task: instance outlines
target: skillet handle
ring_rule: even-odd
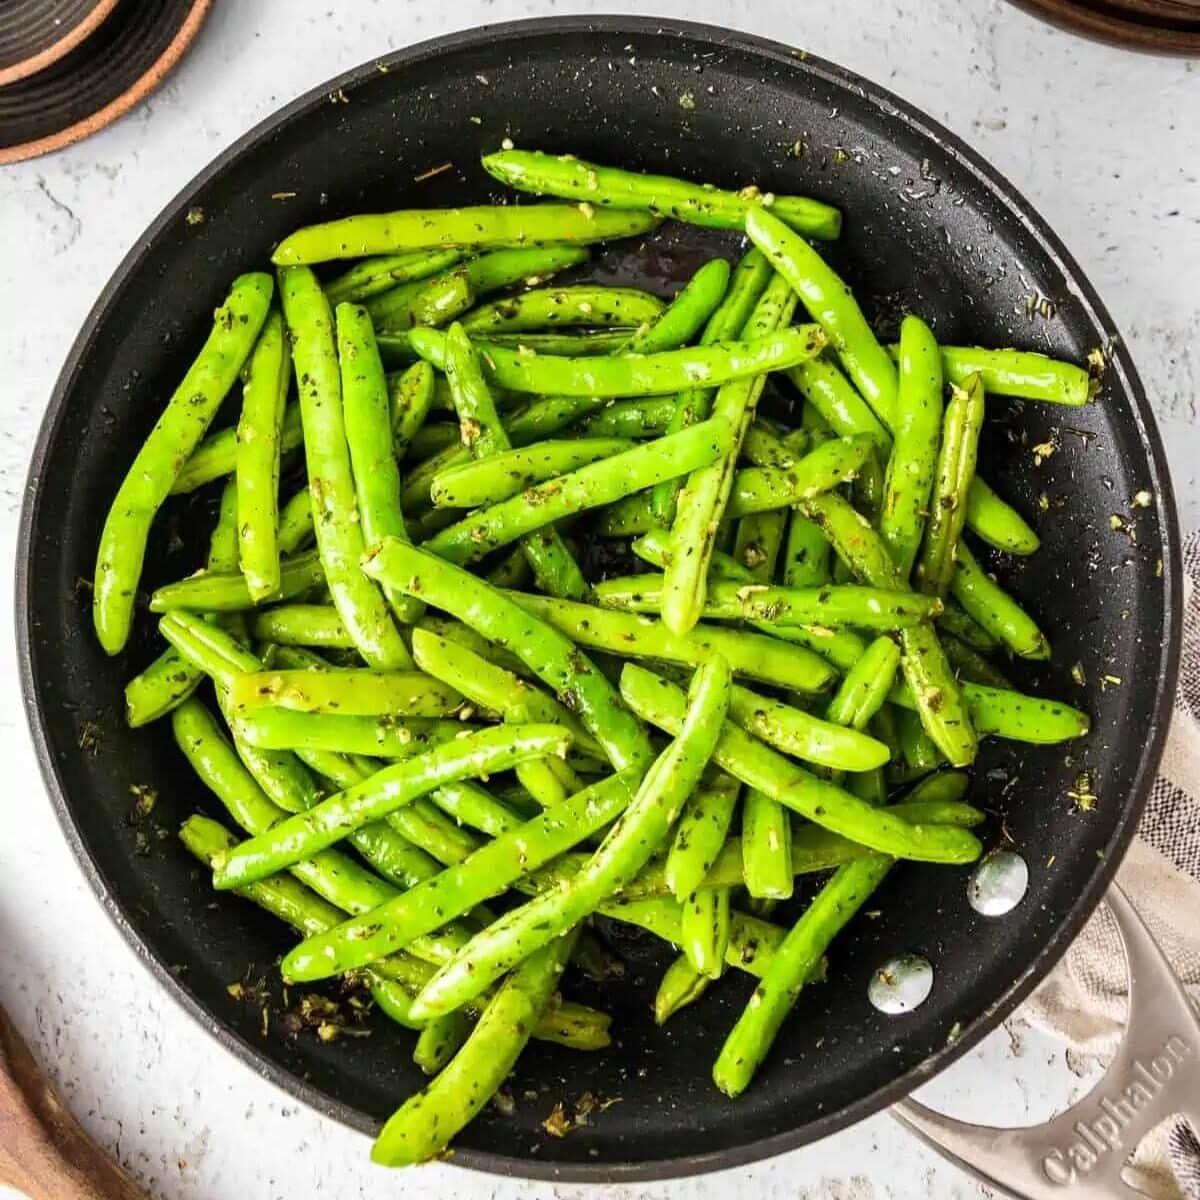
[[[0,1193],[9,1188],[29,1200],[148,1200],[145,1194],[132,1180],[85,1132],[47,1081],[31,1053],[0,1006]]]
[[[1046,1124],[1027,1128],[999,1129],[957,1121],[910,1099],[896,1104],[891,1111],[905,1127],[951,1161],[1017,1200],[1120,1200],[1142,1194],[1120,1178],[1123,1165],[1145,1134],[1166,1117],[1182,1113],[1200,1129],[1200,1022],[1186,992],[1125,894],[1113,883],[1104,899],[1115,919],[1125,949],[1129,992],[1129,1018],[1123,1039],[1102,1079],[1087,1096]]]

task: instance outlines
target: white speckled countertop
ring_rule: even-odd
[[[1147,58],[1098,47],[1046,28],[999,0],[756,0],[737,16],[717,1],[464,0],[439,6],[408,0],[220,0],[190,54],[161,90],[116,126],[55,156],[0,170],[0,340],[5,420],[0,432],[0,546],[12,564],[26,464],[49,393],[72,339],[103,284],[141,230],[189,178],[239,135],[300,92],[383,51],[469,25],[551,13],[634,12],[729,24],[799,45],[885,84],[961,134],[1008,176],[1057,230],[1095,284],[1131,346],[1164,434],[1186,529],[1200,524],[1200,433],[1196,428],[1200,357],[1200,64]],[[262,1200],[402,1194],[418,1181],[389,1176],[368,1165],[366,1140],[297,1105],[227,1054],[162,994],[101,911],[63,841],[43,792],[21,710],[8,605],[2,609],[0,759],[10,777],[0,809],[0,997],[84,1123],[157,1196],[190,1200]],[[738,1172],[681,1182],[607,1189],[605,1196],[705,1198],[729,1193],[793,1200],[965,1200],[991,1194],[926,1151],[883,1114],[820,1144]],[[1024,1123],[1044,1117],[1076,1090],[1087,1068],[1017,1022],[998,1032],[922,1094],[962,1115]],[[478,1200],[583,1196],[585,1189],[504,1181],[437,1166],[418,1176],[422,1196]]]

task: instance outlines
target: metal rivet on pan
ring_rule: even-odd
[[[895,957],[882,964],[873,975],[868,986],[868,998],[874,1007],[887,1014],[902,1014],[912,1011],[921,1005],[930,994],[933,984],[933,969],[931,963],[922,956],[909,954]]]
[[[1023,856],[1009,850],[999,850],[985,857],[974,870],[968,883],[967,893],[970,906],[981,915],[992,917],[1005,915],[1014,909],[1026,895],[1029,883],[1029,868]]]

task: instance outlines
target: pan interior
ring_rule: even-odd
[[[828,254],[888,336],[908,309],[924,315],[943,342],[1031,348],[1078,361],[1113,336],[1088,287],[1020,202],[937,129],[837,69],[749,39],[621,21],[535,23],[446,39],[367,67],[287,110],[274,126],[251,136],[174,203],[111,284],[67,364],[45,431],[27,515],[24,588],[27,702],[72,837],[107,900],[151,962],[218,1034],[298,1094],[367,1129],[420,1083],[407,1036],[377,1020],[369,1037],[325,1045],[310,1035],[260,1034],[261,1006],[231,997],[229,983],[262,981],[277,1001],[275,961],[290,940],[280,926],[232,897],[217,898],[172,835],[187,813],[216,811],[174,748],[166,724],[131,733],[122,724],[122,684],[158,650],[148,617],[125,656],[108,661],[91,635],[88,588],[100,524],[122,472],[202,338],[212,311],[236,272],[263,266],[278,238],[307,222],[362,211],[486,201],[498,192],[476,163],[502,140],[731,185],[754,181],[779,193],[811,194],[844,208],[845,236]],[[1010,841],[1031,864],[1029,895],[1009,917],[985,919],[967,905],[967,872],[901,865],[831,953],[829,982],[806,990],[759,1079],[737,1104],[723,1099],[709,1081],[710,1062],[749,992],[745,978],[729,978],[660,1030],[649,1007],[667,953],[649,938],[621,936],[630,975],[601,994],[577,991],[614,1012],[615,1046],[587,1057],[540,1043],[529,1046],[511,1083],[515,1112],[487,1112],[460,1137],[457,1161],[490,1169],[585,1178],[677,1173],[741,1161],[815,1137],[886,1102],[905,1075],[975,1039],[1050,962],[1095,899],[1127,837],[1156,748],[1172,669],[1173,524],[1150,419],[1131,368],[1118,346],[1096,404],[1071,410],[992,400],[981,470],[1041,531],[1043,550],[1031,561],[990,560],[1002,581],[1038,616],[1056,652],[1053,666],[1012,665],[1019,686],[1087,708],[1095,733],[1069,751],[990,743],[980,757],[972,799],[993,814],[985,841]],[[675,226],[647,242],[612,247],[592,273],[668,294],[709,255],[737,253],[737,238]],[[154,585],[199,565],[172,545],[201,543],[215,506],[211,492],[169,505],[156,530],[144,582]],[[869,1005],[866,984],[879,963],[899,953],[921,953],[935,966],[933,995],[915,1014],[889,1018]],[[587,1092],[617,1102],[563,1139],[547,1138],[541,1124],[557,1101]],[[134,786],[155,788],[159,801],[148,819],[132,818]],[[1088,812],[1070,798],[1086,770],[1097,800]],[[1151,493],[1150,508],[1130,508],[1138,492]]]

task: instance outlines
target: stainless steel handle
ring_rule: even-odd
[[[957,1121],[910,1099],[896,1104],[891,1111],[907,1128],[948,1159],[1017,1200],[1122,1200],[1141,1194],[1120,1176],[1125,1161],[1148,1131],[1170,1115],[1185,1114],[1200,1129],[1200,1020],[1177,976],[1128,899],[1114,883],[1104,899],[1116,921],[1125,950],[1129,990],[1128,1019],[1122,1042],[1102,1079],[1087,1096],[1047,1123],[1030,1128],[1000,1129]]]

